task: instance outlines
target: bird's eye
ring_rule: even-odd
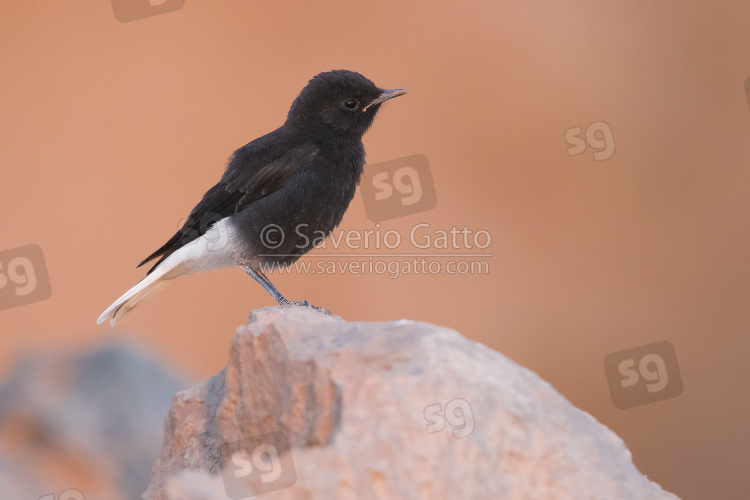
[[[350,98],[345,101],[344,100],[344,105],[347,109],[351,110],[355,110],[358,106],[358,104],[359,104],[357,100],[352,98]]]

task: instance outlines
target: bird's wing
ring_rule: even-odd
[[[150,273],[165,259],[175,251],[203,235],[215,223],[222,219],[240,211],[252,203],[282,188],[312,162],[319,152],[318,147],[311,143],[305,143],[288,149],[274,158],[269,158],[270,152],[261,144],[255,145],[255,141],[237,150],[230,160],[227,168],[221,180],[204,194],[203,198],[194,208],[180,230],[161,247],[140,263],[138,267],[156,258],[161,257],[149,271]]]

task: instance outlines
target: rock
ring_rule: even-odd
[[[110,500],[138,498],[150,482],[152,462],[158,457],[163,433],[163,421],[174,393],[190,385],[187,380],[162,366],[158,358],[130,345],[110,343],[82,353],[60,353],[30,356],[20,361],[0,388],[0,489],[3,498],[57,498],[61,492],[68,491],[67,498],[106,498]]]
[[[489,348],[466,339],[453,330],[417,322],[352,323],[302,308],[277,307],[255,310],[247,327],[239,328],[232,343],[228,364],[221,373],[176,396],[166,422],[163,450],[144,500],[240,499],[265,492],[264,499],[392,498],[397,499],[676,499],[637,471],[622,440],[590,415],[576,408],[535,374]]]

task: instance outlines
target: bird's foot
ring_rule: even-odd
[[[329,315],[333,315],[329,310],[319,307],[313,305],[306,300],[296,301],[291,301],[287,299],[279,300],[279,305],[290,305],[295,306],[306,307],[311,308],[317,311]]]

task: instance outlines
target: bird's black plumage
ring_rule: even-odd
[[[401,89],[383,90],[360,74],[344,69],[319,74],[311,80],[294,101],[282,126],[236,150],[230,158],[220,181],[206,192],[179,231],[138,266],[159,258],[148,274],[159,274],[158,278],[132,289],[101,316],[100,320],[109,314],[115,321],[120,307],[131,308],[162,281],[201,269],[197,264],[192,266],[174,257],[166,270],[170,257],[203,236],[221,220],[232,230],[231,249],[223,248],[222,263],[230,262],[242,266],[281,302],[282,297],[258,268],[259,262],[289,264],[311,249],[322,234],[328,235],[340,222],[353,196],[363,170],[365,155],[362,139],[383,101],[407,92]],[[272,246],[264,238],[264,230],[270,227],[280,228]]]
[[[384,92],[366,77],[351,71],[339,70],[320,74],[311,80],[293,103],[285,123],[278,129],[253,141],[234,152],[220,181],[206,193],[190,214],[184,226],[160,248],[139,264],[161,257],[149,272],[153,270],[172,253],[205,233],[217,220],[247,210],[238,220],[249,230],[242,233],[268,254],[282,254],[281,263],[290,263],[311,248],[304,245],[306,239],[313,241],[318,231],[330,232],[338,225],[353,196],[361,175],[365,157],[362,136],[371,125],[380,103],[362,113],[361,108]],[[270,248],[266,243],[257,241],[263,228],[273,223],[284,230],[284,244],[277,248]],[[347,99],[359,100],[358,109],[350,110],[343,105]],[[266,203],[252,204],[279,191],[284,190]],[[309,230],[308,236],[294,239],[295,233]]]

